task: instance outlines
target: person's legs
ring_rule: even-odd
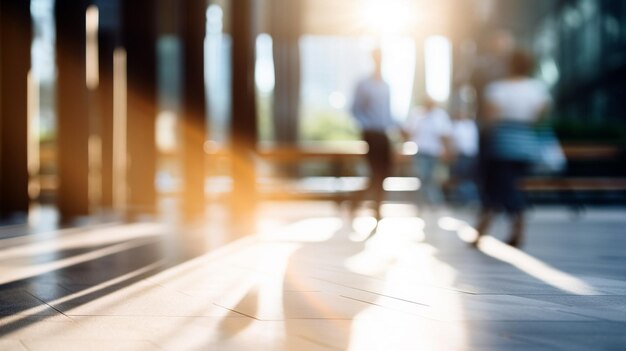
[[[418,194],[418,205],[440,206],[443,202],[443,196],[440,188],[435,178],[435,172],[438,162],[436,157],[428,155],[418,154],[416,157],[417,174],[421,184]]]
[[[367,196],[372,196],[375,202],[376,214],[378,220],[380,217],[380,208],[384,197],[383,180],[390,174],[391,164],[391,150],[390,143],[385,133],[377,132],[367,131],[363,133],[363,139],[368,145],[369,150],[366,155],[366,159],[370,172],[369,186],[363,191],[357,192],[353,198],[351,212],[354,213],[359,205]]]
[[[370,177],[368,184],[366,188],[362,190],[356,191],[352,197],[351,201],[350,212],[353,216],[359,206],[365,199],[372,190],[373,182],[373,167],[374,163],[372,150],[376,149],[375,148],[375,142],[371,132],[365,131],[362,134],[362,140],[365,141],[368,146],[368,151],[365,157],[366,162],[368,166]]]
[[[495,212],[493,209],[486,207],[482,207],[479,214],[477,223],[475,227],[476,231],[477,231],[477,235],[476,239],[472,243],[472,245],[477,246],[479,242],[482,237],[487,231],[493,219]]]
[[[476,226],[477,234],[477,238],[472,244],[476,247],[482,236],[485,235],[499,206],[499,201],[502,190],[501,180],[500,163],[494,160],[483,160],[483,163],[481,167],[481,182],[482,186],[481,197],[481,209],[478,217]]]
[[[454,164],[454,177],[456,181],[456,193],[461,203],[466,204],[478,200],[478,191],[476,187],[474,172],[475,172],[475,158],[467,156],[461,155]]]
[[[378,133],[375,138],[374,149],[369,151],[373,154],[371,166],[372,170],[372,188],[375,205],[376,215],[377,220],[381,220],[381,209],[384,198],[384,193],[383,182],[391,173],[392,162],[390,141],[385,133]]]
[[[514,247],[519,247],[522,243],[523,238],[524,234],[524,213],[520,211],[516,213],[510,214],[511,227],[511,231],[509,239],[507,240],[507,244]]]
[[[517,247],[521,245],[524,234],[524,217],[525,201],[524,196],[519,186],[519,182],[526,172],[527,167],[528,167],[526,162],[511,161],[506,163],[505,178],[506,194],[509,194],[505,199],[504,205],[509,215],[510,223],[510,236],[507,242],[509,245]]]

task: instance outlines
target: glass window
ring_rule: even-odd
[[[375,44],[372,39],[334,36],[315,36],[309,35],[301,38],[300,43],[302,71],[301,112],[302,121],[300,135],[303,141],[357,140],[361,137],[349,111],[357,82],[370,74],[372,69],[370,50]],[[410,107],[415,71],[416,52],[415,43],[412,38],[399,36],[383,38],[381,45],[383,56],[383,76],[390,86],[391,92],[391,106],[393,117],[400,121],[404,120]]]

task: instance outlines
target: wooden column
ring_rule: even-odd
[[[98,38],[99,70],[99,85],[97,93],[99,114],[100,118],[99,131],[102,146],[101,175],[101,205],[105,210],[109,210],[113,208],[113,195],[114,191],[113,186],[113,119],[113,89],[114,52],[119,43],[119,22],[120,12],[118,0],[98,0],[95,2],[98,7],[100,15],[99,22]]]
[[[27,165],[27,75],[31,65],[31,57],[30,53],[32,38],[30,7],[30,1],[26,0],[19,1],[0,1],[0,154],[0,218],[4,218],[18,214],[27,214],[29,207],[28,185],[29,177]]]
[[[184,183],[182,207],[184,218],[191,219],[203,214],[205,207],[205,197],[204,188],[205,172],[204,143],[206,139],[206,112],[204,72],[204,41],[206,29],[206,14],[207,4],[205,0],[185,0],[180,2],[181,12],[181,36],[183,48],[183,91],[181,104],[182,154]]]
[[[153,0],[124,0],[122,5],[124,42],[127,54],[127,79],[128,89],[127,104],[128,174],[127,184],[129,188],[128,201],[128,214],[131,218],[141,214],[151,214],[156,212],[156,197],[155,180],[156,164],[155,123],[157,111],[156,42],[157,27],[156,22],[156,12],[157,2]]]
[[[232,50],[232,117],[231,140],[233,190],[231,212],[237,235],[244,235],[250,234],[254,227],[255,206],[257,201],[256,180],[253,158],[257,143],[257,126],[255,92],[255,39],[253,15],[254,0],[238,0],[232,2],[230,10],[231,20]]]
[[[56,30],[57,80],[57,138],[58,182],[57,203],[62,222],[67,222],[78,216],[84,216],[89,214],[89,191],[88,176],[89,166],[88,143],[89,133],[88,102],[86,84],[86,67],[85,58],[86,36],[85,18],[88,2],[80,0],[56,0],[55,5]]]
[[[272,0],[271,5],[271,33],[273,40],[273,52],[275,71],[275,80],[273,112],[274,132],[276,142],[280,144],[292,145],[298,142],[299,122],[300,90],[300,55],[299,40],[301,32],[302,6],[300,0]]]

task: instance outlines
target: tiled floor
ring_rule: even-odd
[[[281,203],[262,207],[258,234],[218,246],[224,233],[209,226],[188,230],[157,223],[113,224],[19,236],[12,227],[11,238],[0,240],[0,350],[539,350],[626,350],[626,211],[622,209],[592,209],[578,218],[560,208],[542,208],[531,211],[526,244],[522,252],[501,243],[506,224],[499,221],[477,251],[466,244],[473,234],[468,211],[452,211],[418,217],[411,205],[387,204],[377,235],[363,241],[373,223],[365,211],[353,222],[331,204]]]

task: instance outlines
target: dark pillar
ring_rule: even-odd
[[[128,176],[127,183],[129,187],[128,202],[128,210],[131,218],[139,214],[151,214],[156,212],[156,197],[155,180],[156,164],[155,123],[157,111],[156,70],[156,12],[157,2],[153,0],[124,0],[122,5],[123,13],[124,41],[127,53],[128,105],[127,115],[128,159]]]
[[[0,1],[0,154],[0,219],[17,214],[27,214],[29,206],[28,186],[29,176],[27,166],[27,75],[31,65],[30,53],[32,37],[30,9],[30,1]]]
[[[300,58],[299,39],[301,31],[300,27],[302,15],[302,1],[286,0],[273,0],[271,10],[271,33],[273,40],[273,51],[275,71],[275,80],[273,114],[275,140],[279,144],[292,145],[297,143],[299,128],[300,80]]]
[[[257,199],[256,188],[256,179],[253,158],[257,143],[257,128],[255,90],[255,40],[253,20],[253,8],[254,0],[239,0],[231,2],[231,32],[233,44],[232,49],[232,118],[231,141],[233,189],[232,200],[232,216],[238,236],[250,234],[254,224],[255,207]]]
[[[80,0],[56,0],[55,5],[56,28],[57,80],[57,143],[58,176],[59,186],[57,194],[58,198],[57,202],[62,222],[67,222],[75,217],[89,215],[88,162],[89,114],[87,101],[85,51],[86,41],[85,14],[89,2]]]
[[[100,118],[99,131],[102,146],[101,177],[102,186],[101,193],[101,204],[104,209],[113,209],[113,113],[114,115],[113,106],[113,62],[114,52],[119,43],[119,18],[120,14],[119,7],[119,1],[115,0],[97,0],[95,3],[98,7],[100,15],[99,22],[98,38],[99,58],[99,85],[97,93],[99,114]]]
[[[205,177],[205,162],[203,146],[206,139],[206,112],[204,74],[204,46],[206,15],[207,4],[205,0],[186,0],[180,2],[182,19],[181,24],[181,37],[183,45],[183,90],[181,107],[182,141],[182,152],[184,183],[183,196],[183,214],[188,220],[204,213],[205,205],[204,183]]]

